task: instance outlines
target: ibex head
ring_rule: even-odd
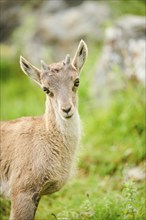
[[[57,111],[61,117],[66,119],[72,117],[76,109],[77,105],[77,89],[79,85],[79,81],[81,68],[82,68],[86,59],[88,51],[87,50],[87,46],[83,40],[81,40],[78,47],[74,57],[72,61],[71,62],[70,55],[66,55],[66,57],[63,61],[49,65],[48,65],[43,61],[41,61],[41,69],[39,69],[34,66],[21,56],[20,59],[20,65],[25,74],[27,75],[40,85],[41,87],[46,93],[51,102],[55,112],[56,111]]]

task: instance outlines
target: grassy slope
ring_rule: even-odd
[[[97,44],[95,49],[90,48],[89,58],[81,77],[81,83],[79,91],[80,101],[79,109],[82,120],[84,124],[84,133],[79,154],[78,171],[76,177],[71,180],[61,191],[49,196],[44,196],[41,201],[36,216],[35,220],[62,219],[66,219],[117,220],[129,219],[136,220],[144,220],[146,215],[144,208],[145,182],[136,182],[132,183],[128,181],[125,186],[125,181],[123,172],[130,167],[139,166],[143,169],[145,156],[144,147],[144,89],[140,86],[129,82],[128,86],[123,90],[117,93],[112,99],[109,108],[97,107],[90,91],[91,82],[93,78],[94,66],[100,49]],[[1,119],[9,119],[27,115],[32,115],[41,114],[44,110],[44,95],[37,86],[36,86],[20,73],[18,66],[14,66],[13,70],[17,72],[14,79],[10,72],[9,79],[5,76],[1,84]],[[0,209],[1,213],[0,218],[2,220],[8,219],[10,203],[1,197],[1,205]],[[132,8],[128,10],[134,4],[140,4],[127,1],[128,7],[121,5],[120,11],[129,10],[126,13],[132,12]],[[9,67],[7,63],[2,67],[3,72],[9,72],[13,65],[11,62]]]
[[[123,216],[133,216],[124,213],[127,208],[124,204],[125,198],[122,190],[124,186],[123,175],[123,170],[127,167],[138,165],[143,166],[144,154],[144,105],[143,88],[139,85],[136,86],[131,83],[125,89],[114,96],[108,108],[97,108],[95,102],[91,98],[89,85],[92,80],[93,65],[96,60],[98,52],[98,46],[97,49],[92,50],[81,77],[81,84],[79,92],[80,100],[80,104],[79,108],[82,120],[84,124],[84,133],[81,146],[78,175],[65,186],[63,190],[53,195],[43,197],[40,203],[36,216],[36,220],[56,219],[51,213],[55,213],[56,216],[65,217],[69,216],[69,219],[91,219],[100,219],[123,219]],[[12,79],[2,84],[2,101],[1,112],[2,118],[14,118],[23,115],[31,115],[40,114],[44,109],[44,95],[37,86],[33,85],[23,74],[16,79]],[[144,182],[135,183],[137,188],[137,194],[135,198],[135,203],[131,206],[137,210],[135,219],[144,219],[144,199],[143,195],[144,191]],[[2,214],[7,216],[9,203],[6,201],[6,204],[2,206]],[[128,188],[132,190],[133,185]],[[4,203],[5,200],[1,199]],[[2,219],[8,219],[3,217]]]

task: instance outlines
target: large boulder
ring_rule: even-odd
[[[63,10],[56,14],[52,15],[47,15],[38,20],[38,27],[35,34],[39,37],[37,38],[42,38],[44,42],[48,43],[54,41],[60,42],[71,41],[77,40],[86,36],[95,40],[101,40],[103,36],[103,35],[101,31],[101,25],[106,21],[109,16],[109,8],[105,5],[98,3],[94,1],[85,1],[84,3],[76,7],[73,7],[67,10]]]
[[[15,37],[13,42],[17,42],[18,48],[20,39],[21,39],[20,45],[23,49],[23,54],[30,57],[37,63],[40,59],[44,57],[48,57],[52,56],[52,58],[57,60],[63,58],[68,51],[72,51],[76,47],[78,43],[82,38],[86,40],[92,41],[101,41],[103,38],[103,31],[102,26],[106,20],[110,17],[110,8],[105,4],[94,1],[86,1],[79,5],[72,7],[66,8],[66,3],[62,0],[59,4],[61,4],[59,11],[53,3],[54,1],[49,2],[45,1],[33,14],[29,13],[30,15],[24,21],[19,29],[15,33]],[[50,4],[52,4],[52,9],[50,9]],[[53,10],[57,10],[56,11],[52,13]]]
[[[108,97],[112,92],[117,90],[125,86],[125,81],[121,79],[130,79],[138,82],[138,81],[145,85],[145,44],[146,46],[145,37],[145,33],[146,29],[145,22],[145,17],[129,15],[130,16],[125,16],[121,18],[111,27],[106,30],[105,35],[105,43],[101,57],[97,64],[97,66],[93,86],[95,94],[98,95],[103,99],[103,96]]]

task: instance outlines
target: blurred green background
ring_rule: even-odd
[[[117,62],[113,62],[112,68],[113,78],[117,79],[121,86],[114,90],[105,84],[98,88],[100,83],[98,66],[102,67],[101,58],[109,42],[105,34],[107,29],[114,26],[116,21],[123,16],[132,15],[141,16],[145,16],[145,1],[137,0],[97,1],[93,1],[93,3],[104,4],[110,11],[105,18],[99,25],[98,36],[96,39],[96,32],[92,35],[92,30],[84,32],[78,33],[76,37],[67,35],[63,36],[63,28],[59,39],[57,32],[51,32],[45,35],[39,20],[43,19],[43,12],[47,17],[47,25],[56,24],[53,16],[59,16],[64,17],[67,12],[70,17],[76,8],[80,10],[83,4],[91,3],[92,1],[55,1],[12,1],[1,1],[1,7],[2,11],[0,24],[2,32],[1,39],[1,88],[0,92],[1,96],[1,120],[14,119],[23,116],[44,114],[45,104],[45,96],[41,89],[24,75],[20,69],[19,64],[19,56],[24,54],[29,61],[34,63],[38,67],[40,66],[39,59],[46,59],[48,63],[64,58],[67,52],[73,55],[80,39],[83,38],[87,43],[89,47],[89,55],[81,75],[81,83],[79,89],[79,111],[83,125],[83,134],[77,160],[78,166],[77,173],[61,191],[49,196],[45,196],[42,198],[37,211],[35,219],[40,220],[56,219],[77,220],[87,219],[96,220],[142,220],[146,219],[145,204],[145,163],[146,165],[145,155],[145,87],[141,81],[135,75],[129,78],[122,73],[123,69],[118,67]],[[4,220],[8,219],[10,208],[10,202],[6,199],[0,196],[0,220]],[[92,16],[87,19],[83,18],[84,10],[82,15],[78,23],[85,22],[89,27],[93,25],[93,30],[96,29],[96,22]],[[48,7],[48,11],[44,11],[46,2],[56,2]],[[72,22],[65,25],[73,25]],[[93,24],[88,22],[93,20]],[[75,18],[72,15],[71,20]]]

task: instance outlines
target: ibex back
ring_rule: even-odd
[[[1,122],[1,164],[0,168],[1,178],[1,189],[4,194],[10,198],[11,202],[11,209],[10,220],[33,220],[34,218],[38,203],[42,195],[53,193],[61,189],[69,178],[75,155],[75,153],[80,137],[80,121],[77,107],[78,103],[77,96],[77,89],[79,85],[80,71],[84,63],[87,56],[87,47],[84,41],[81,40],[72,62],[69,55],[66,56],[65,60],[54,64],[48,65],[41,61],[41,69],[38,69],[21,56],[20,59],[20,65],[25,74],[34,80],[46,92],[46,109],[44,115],[37,117],[25,117],[10,121]]]

